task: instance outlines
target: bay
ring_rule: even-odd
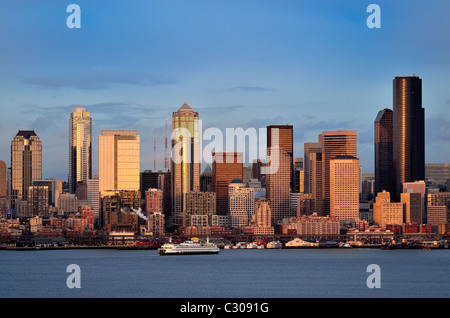
[[[253,249],[233,250],[222,250],[216,255],[159,256],[155,250],[80,249],[23,251],[0,250],[0,298],[7,298],[356,298],[446,298],[450,296],[450,250],[390,250],[353,248],[349,249],[337,249],[259,250]],[[371,273],[366,271],[369,264],[377,264],[380,268],[381,288],[369,288],[365,282]],[[66,268],[71,264],[77,264],[80,268],[81,288],[68,288],[66,281],[70,274]]]

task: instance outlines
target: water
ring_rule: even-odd
[[[15,251],[0,250],[0,297],[19,298],[63,297],[68,298],[86,297],[105,298],[282,298],[378,297],[385,298],[401,297],[440,298],[450,296],[450,250],[430,250],[333,249],[265,250],[221,250],[218,255],[159,256],[155,250],[120,250],[98,249],[92,250],[65,250]],[[78,264],[81,269],[81,288],[67,288],[66,281],[70,273],[66,272],[68,264]],[[366,271],[369,264],[378,264],[381,270],[381,288],[367,288],[366,281],[370,273]]]

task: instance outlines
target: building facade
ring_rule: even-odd
[[[11,176],[10,197],[12,210],[15,211],[16,207],[16,201],[21,200],[27,200],[28,188],[32,186],[33,180],[38,180],[42,179],[42,143],[36,133],[32,130],[20,130],[14,138],[11,144]]]
[[[335,217],[340,220],[346,220],[350,219],[359,220],[359,159],[352,156],[337,156],[330,160],[330,216]]]
[[[99,192],[102,193],[106,191],[118,191],[122,190],[135,191],[140,189],[140,137],[135,130],[103,130],[99,138],[98,161],[99,175]]]
[[[236,228],[248,226],[253,217],[255,210],[255,205],[254,188],[247,187],[243,180],[239,179],[234,179],[228,187],[228,206],[230,225],[231,227]]]
[[[393,110],[385,108],[378,113],[374,123],[374,152],[375,156],[374,160],[375,166],[375,194],[384,190],[393,194],[395,190],[395,182],[393,162]]]
[[[229,190],[228,187],[233,180],[237,178],[242,180],[243,176],[243,157],[242,153],[234,152],[214,152],[212,155],[213,162],[212,175],[212,190],[216,195],[216,213],[220,215],[228,215],[228,194]]]
[[[322,146],[322,184],[323,206],[323,215],[326,216],[330,215],[330,160],[337,156],[344,155],[357,157],[357,136],[356,131],[342,130],[336,131],[324,131],[319,138],[319,143],[321,140]]]
[[[425,180],[425,120],[424,109],[422,106],[422,80],[417,76],[396,76],[393,81],[393,159],[395,174],[396,192],[393,199],[398,200],[402,189],[402,184],[406,182],[412,182],[420,180]]]
[[[89,179],[92,177],[92,120],[90,114],[85,107],[73,107],[69,122],[69,181],[68,179],[70,193],[75,193],[77,182]]]
[[[192,108],[185,101],[178,111],[172,114],[172,133],[171,140],[172,144],[171,169],[171,202],[172,208],[170,220],[171,225],[177,227],[186,227],[186,193],[192,191],[200,191],[200,153],[199,116],[198,112],[194,112]]]

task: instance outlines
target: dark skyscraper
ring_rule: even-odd
[[[374,123],[374,149],[375,156],[374,160],[375,166],[375,194],[384,190],[391,193],[395,193],[395,182],[393,166],[393,111],[386,108],[379,111]]]
[[[286,153],[289,158],[290,166],[290,185],[291,192],[295,192],[294,179],[293,156],[293,125],[271,125],[267,127],[267,150],[271,147],[278,147]]]
[[[425,139],[424,108],[422,108],[422,81],[419,77],[415,76],[395,77],[393,81],[393,159],[395,175],[396,192],[394,197],[397,201],[402,190],[402,184],[405,182],[412,182],[421,180],[425,180]]]

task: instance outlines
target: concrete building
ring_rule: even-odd
[[[101,194],[108,191],[122,191],[120,190],[135,191],[140,189],[140,137],[135,130],[103,130],[99,137],[98,162],[99,172],[98,176],[99,180],[99,190]]]
[[[359,159],[353,156],[336,156],[330,160],[330,173],[329,177],[330,183],[330,216],[334,217],[340,220],[346,220],[350,219],[359,220]]]
[[[255,211],[255,207],[254,188],[247,187],[245,183],[240,179],[234,179],[228,187],[228,206],[230,225],[233,228],[237,228],[241,227],[248,226],[253,217]]]
[[[357,157],[357,136],[356,131],[342,130],[338,130],[336,131],[325,131],[319,136],[319,140],[322,144],[322,167],[323,211],[323,215],[326,216],[330,215],[330,160],[337,156],[350,156]],[[359,184],[358,186],[358,194],[359,192]]]
[[[403,203],[399,202],[391,202],[390,193],[386,191],[378,192],[374,205],[373,203],[373,219],[380,227],[384,228],[388,225],[403,225]]]

